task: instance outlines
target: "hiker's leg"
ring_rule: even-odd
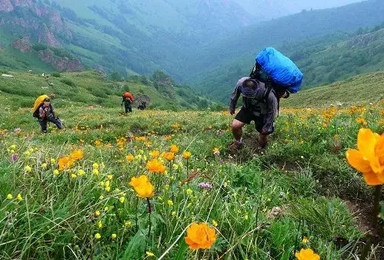
[[[234,137],[236,141],[240,141],[242,136],[242,127],[246,124],[236,119],[234,119],[232,123],[232,132]]]
[[[38,120],[41,127],[41,131],[44,133],[48,132],[47,131],[47,120],[40,119]]]
[[[64,128],[60,120],[57,119],[52,117],[53,118],[51,118],[48,120],[53,123],[58,127],[56,128],[62,129]]]
[[[268,140],[268,134],[261,134],[260,132],[259,139],[259,144],[261,148],[265,148],[267,144]]]

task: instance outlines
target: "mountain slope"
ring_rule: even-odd
[[[362,73],[382,70],[384,66],[384,26],[378,26],[371,30],[362,30],[354,34],[342,34],[327,36],[321,38],[299,42],[284,43],[275,47],[296,62],[298,66],[304,74],[304,78],[303,89],[310,88],[323,84],[331,83],[340,80]],[[244,55],[234,60],[228,61],[215,69],[209,70],[197,80],[195,85],[205,93],[221,101],[226,102],[238,78],[245,75],[249,75],[250,70],[254,63],[253,55]]]
[[[149,108],[166,109],[188,109],[205,108],[215,104],[204,98],[199,96],[187,86],[182,86],[177,84],[168,76],[161,72],[156,72],[151,78],[141,77],[132,77],[126,81],[115,81],[107,80],[104,75],[98,72],[90,71],[47,74],[43,76],[39,74],[20,72],[0,71],[0,74],[6,73],[14,77],[8,77],[0,76],[0,102],[6,110],[11,109],[17,109],[21,107],[30,107],[36,97],[42,94],[56,93],[55,104],[59,106],[67,106],[71,104],[85,106],[92,106],[97,105],[105,107],[115,107],[120,110],[121,96],[126,90],[132,92],[135,97],[146,95],[150,98],[150,103]],[[134,108],[138,105],[134,103]]]
[[[364,74],[350,78],[346,80],[333,83],[328,85],[306,90],[301,91],[296,94],[291,95],[287,100],[282,100],[281,107],[328,107],[332,105],[342,105],[344,106],[373,103],[384,99],[384,71],[374,73]]]

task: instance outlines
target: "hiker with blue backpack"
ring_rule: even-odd
[[[280,98],[288,98],[291,93],[295,93],[299,90],[303,78],[303,74],[291,60],[273,48],[269,47],[259,53],[256,57],[256,63],[251,72],[250,76],[241,78],[237,83],[230,99],[229,111],[232,116],[235,112],[236,104],[241,94],[243,103],[241,109],[236,115],[232,123],[232,132],[235,140],[229,147],[230,151],[238,150],[243,147],[242,130],[244,125],[254,121],[256,130],[259,132],[259,145],[262,149],[266,147],[269,135],[274,132],[274,122],[279,110],[279,102]]]

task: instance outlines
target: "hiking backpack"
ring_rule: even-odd
[[[40,104],[38,108],[33,112],[33,117],[38,118],[39,118],[39,113],[40,111],[39,110],[42,105],[43,107],[43,104]],[[49,105],[50,107],[51,112],[53,115],[53,108],[51,104]]]
[[[291,93],[295,93],[300,90],[300,88],[303,78],[303,73],[299,69],[294,62],[272,47],[267,47],[258,54],[255,59],[255,65],[252,70],[249,77],[254,78],[266,83],[277,91],[287,90]]]

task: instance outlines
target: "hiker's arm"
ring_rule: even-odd
[[[281,98],[285,98],[286,100],[290,95],[290,93],[287,89],[282,96],[281,97]]]
[[[237,85],[232,94],[230,99],[229,110],[229,111],[231,115],[235,113],[235,109],[236,107],[237,101],[240,95],[240,89],[238,85]]]
[[[265,135],[267,134],[271,134],[274,130],[274,122],[277,112],[278,103],[277,99],[273,93],[271,92],[268,97],[267,102],[268,106],[267,115],[266,113],[264,120],[264,124],[261,133]]]
[[[39,110],[39,118],[45,118],[46,116],[46,112],[44,108],[42,107],[40,107]]]

